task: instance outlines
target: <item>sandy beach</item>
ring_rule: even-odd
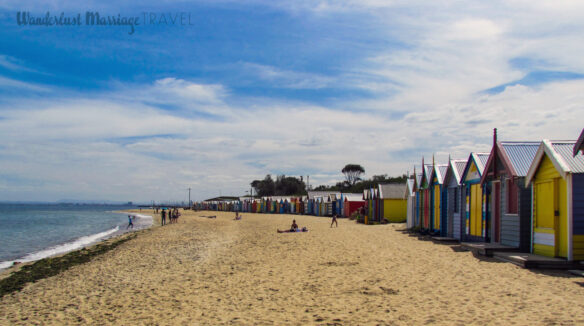
[[[233,221],[233,213],[184,211],[178,224],[158,227],[159,217],[151,229],[139,232],[137,237],[84,264],[76,266],[56,276],[44,279],[0,299],[0,324],[50,324],[162,325],[271,324],[401,325],[584,325],[584,279],[564,272],[525,270],[510,264],[487,258],[477,258],[453,245],[436,244],[401,232],[403,224],[368,226],[340,218],[338,228],[330,228],[330,218],[246,213],[241,221]],[[288,228],[293,218],[310,229],[308,233],[278,234],[275,230]],[[218,215],[213,219],[201,216]]]

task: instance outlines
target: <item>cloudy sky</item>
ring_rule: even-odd
[[[467,158],[470,151],[489,151],[495,126],[503,140],[576,139],[584,125],[584,2],[564,0],[456,1],[452,0],[404,1],[363,0],[329,1],[276,0],[228,1],[122,1],[112,5],[96,1],[77,4],[56,0],[48,3],[8,0],[0,5],[0,200],[173,200],[187,200],[189,186],[195,201],[215,195],[244,195],[251,181],[269,174],[310,175],[311,184],[332,184],[344,178],[340,171],[347,162],[364,165],[367,178],[375,174],[402,175],[434,154],[440,164],[449,158]],[[49,15],[81,16],[81,26],[18,26],[17,12],[29,12],[31,17]],[[139,24],[132,35],[128,26],[86,26],[85,12],[94,11],[103,16],[139,17]]]

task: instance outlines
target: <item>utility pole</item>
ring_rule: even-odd
[[[188,188],[189,192],[189,207],[191,207],[192,206],[191,201],[191,188],[190,187]]]

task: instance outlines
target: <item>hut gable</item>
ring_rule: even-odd
[[[461,181],[461,176],[464,170],[467,160],[461,159],[451,159],[447,167],[446,172],[444,175],[443,183],[448,185],[451,184],[459,185]]]
[[[448,168],[448,164],[436,164],[432,170],[432,173],[430,177],[430,184],[435,185],[440,185],[443,183],[445,174],[446,174]]]
[[[484,167],[488,159],[490,153],[474,153],[474,152],[470,154],[464,169],[464,171],[461,176],[461,182],[470,182],[479,181],[481,177],[484,170]]]
[[[576,142],[574,141],[555,141],[543,140],[540,145],[526,176],[526,181],[525,186],[529,185],[533,179],[538,169],[538,168],[545,156],[549,158],[555,168],[561,177],[565,179],[568,173],[576,173],[574,174],[584,173],[584,155],[580,154],[573,157],[572,149]]]
[[[387,184],[380,184],[378,187],[378,191],[379,197],[377,198],[384,199],[403,199],[406,188],[406,183],[391,183]]]

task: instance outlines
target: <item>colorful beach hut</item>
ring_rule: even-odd
[[[551,257],[562,257],[568,260],[584,260],[584,156],[581,152],[574,157],[573,152],[576,141],[555,141],[543,140],[527,173],[525,182],[526,186],[532,186],[533,231],[532,235],[533,243],[532,252],[539,255]]]
[[[464,214],[464,221],[462,241],[479,241],[483,242],[488,240],[488,232],[487,234],[489,219],[488,212],[486,203],[489,201],[487,199],[488,193],[481,188],[480,182],[484,167],[489,157],[489,153],[476,153],[472,152],[469,156],[463,173],[461,177],[461,181],[464,186],[465,197]]]
[[[365,205],[365,201],[363,199],[363,195],[361,194],[349,193],[344,193],[343,195],[344,199],[343,208],[343,212],[342,216],[346,217],[350,217],[354,212],[358,211]]]
[[[442,205],[446,200],[446,191],[443,192],[443,182],[444,176],[448,167],[448,164],[434,164],[430,178],[430,183],[429,187],[430,191],[430,223],[431,229],[435,232],[440,232],[440,236],[446,236],[447,232],[447,219],[441,218],[446,215],[446,205]]]
[[[415,166],[414,169],[414,179],[413,190],[415,194],[415,199],[414,222],[414,227],[419,228],[421,228],[421,222],[422,202],[420,188],[421,181],[422,177],[422,173],[416,173]]]
[[[481,187],[490,189],[489,202],[487,206],[490,211],[491,220],[490,241],[517,248],[522,252],[530,252],[531,244],[531,205],[531,186],[525,186],[525,177],[542,142],[520,142],[498,141],[495,128],[493,140],[494,144],[481,179]]]
[[[462,204],[464,197],[462,196],[463,192],[463,187],[461,184],[461,175],[463,174],[467,161],[463,159],[459,160],[455,159],[449,159],[448,167],[444,176],[443,185],[443,189],[446,188],[446,199],[447,207],[446,211],[447,229],[448,230],[446,236],[460,240],[461,240],[462,228]]]
[[[421,229],[428,230],[430,229],[430,179],[433,169],[433,164],[425,164],[422,161],[422,174],[420,183],[418,189],[418,194],[420,198],[420,205],[419,207],[420,211],[420,215]]]
[[[398,223],[402,223],[406,221],[407,213],[407,202],[403,195],[406,189],[406,183],[391,183],[387,184],[382,184],[378,185],[375,205],[377,217],[376,220],[380,222],[384,220],[384,219],[390,222]]]

